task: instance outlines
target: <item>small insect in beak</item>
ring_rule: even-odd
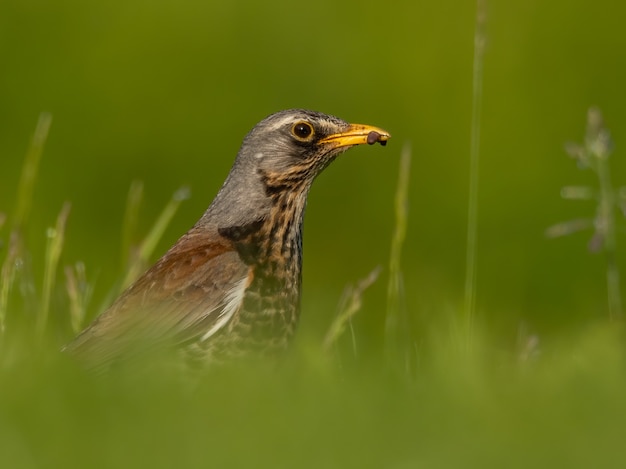
[[[381,136],[378,132],[374,131],[370,131],[367,137],[367,142],[370,146],[371,145],[375,144],[376,142],[380,142],[381,146],[385,146],[388,142],[385,140],[381,140]]]

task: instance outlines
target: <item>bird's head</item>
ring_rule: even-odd
[[[389,133],[379,128],[367,125],[351,124],[333,116],[306,110],[294,109],[279,112],[271,115],[260,122],[248,133],[243,142],[232,169],[212,207],[214,211],[224,212],[223,216],[229,219],[238,214],[246,213],[244,219],[264,213],[274,197],[282,195],[297,195],[305,197],[312,182],[319,173],[334,160],[336,156],[355,145],[380,143],[384,146],[390,137]],[[236,204],[238,210],[232,210]],[[231,220],[234,224],[238,220]]]
[[[245,138],[238,157],[238,162],[252,166],[271,184],[289,181],[295,185],[303,184],[308,185],[339,154],[353,146],[367,143],[372,144],[379,142],[384,145],[390,136],[388,132],[372,126],[348,123],[336,117],[305,110],[287,110],[272,115],[258,123]]]

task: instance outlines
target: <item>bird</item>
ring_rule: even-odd
[[[200,366],[227,362],[242,357],[268,355],[287,349],[298,323],[302,278],[302,227],[308,192],[313,181],[339,154],[356,145],[379,143],[384,146],[391,135],[386,131],[370,125],[352,124],[333,116],[302,109],[289,109],[272,114],[258,123],[245,137],[228,176],[209,207],[193,227],[181,237],[162,257],[135,281],[100,315],[71,341],[63,349],[91,369],[105,369],[147,350],[175,349],[181,352],[183,361]]]

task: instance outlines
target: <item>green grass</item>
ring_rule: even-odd
[[[502,353],[486,339],[475,340],[472,355],[458,353],[452,340],[440,337],[432,344],[431,357],[423,361],[412,379],[389,372],[387,365],[374,361],[362,361],[357,368],[338,369],[331,358],[297,352],[279,366],[254,366],[214,371],[192,385],[169,373],[117,374],[99,378],[82,373],[52,349],[33,351],[15,350],[20,358],[1,368],[0,431],[4,467],[285,467],[429,467],[438,468],[461,467],[624,467],[626,458],[620,446],[626,426],[625,380],[622,340],[614,329],[600,327],[569,341],[545,348],[540,355],[524,361]]]

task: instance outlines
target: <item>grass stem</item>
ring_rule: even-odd
[[[72,266],[65,266],[66,288],[70,304],[70,319],[72,330],[77,335],[83,328],[87,310],[87,305],[91,297],[93,287],[87,281],[85,263],[79,262]]]
[[[474,42],[473,75],[470,156],[467,233],[466,250],[466,267],[464,293],[464,308],[466,336],[466,346],[470,347],[475,311],[477,266],[478,212],[479,170],[480,135],[483,82],[483,67],[486,36],[485,28],[486,18],[486,0],[477,0],[477,5]]]
[[[33,199],[34,189],[42,153],[46,141],[48,136],[52,120],[52,115],[43,111],[39,117],[38,122],[27,153],[24,162],[18,189],[17,205],[15,212],[14,227],[21,230],[29,217]]]
[[[36,326],[38,337],[42,337],[46,330],[50,308],[51,296],[55,284],[57,269],[64,242],[66,225],[71,206],[67,201],[63,206],[57,218],[56,224],[54,228],[49,228],[47,234],[48,240],[45,258],[44,276],[41,302]]]
[[[36,180],[39,168],[39,164],[52,121],[52,115],[43,111],[39,116],[35,131],[25,157],[18,186],[16,206],[8,244],[7,253],[0,269],[0,337],[5,333],[9,304],[9,297],[19,268],[23,263],[22,257],[23,253],[23,231],[30,214]]]
[[[411,161],[412,155],[410,145],[405,143],[401,153],[397,187],[395,198],[395,224],[392,239],[389,266],[389,278],[387,290],[387,311],[385,323],[385,347],[388,358],[394,361],[402,356],[400,340],[400,320],[402,292],[402,274],[401,267],[402,251],[405,240],[408,220],[408,197]],[[408,344],[403,344],[409,349]]]
[[[596,220],[596,230],[602,242],[606,259],[607,290],[608,296],[609,316],[612,321],[622,317],[622,303],[620,289],[620,278],[617,260],[616,222],[615,213],[619,208],[618,195],[611,181],[609,158],[612,148],[612,144],[608,132],[604,126],[602,116],[599,110],[595,108],[590,108],[588,117],[587,146],[590,152],[591,167],[595,170],[599,183],[599,199]]]
[[[569,143],[565,145],[565,150],[577,163],[583,169],[591,169],[597,175],[599,187],[598,191],[589,187],[568,186],[562,189],[561,194],[564,198],[576,200],[597,200],[596,214],[593,219],[572,220],[549,227],[546,233],[549,237],[554,237],[567,235],[588,227],[594,227],[594,233],[589,244],[589,249],[594,252],[603,251],[605,255],[609,316],[612,321],[622,318],[623,312],[620,284],[620,277],[617,259],[616,220],[616,213],[622,212],[626,216],[626,199],[623,195],[624,188],[615,188],[611,181],[609,158],[613,149],[613,143],[609,131],[605,126],[603,118],[599,109],[593,107],[588,110],[586,135],[584,144]]]
[[[139,211],[143,197],[144,191],[144,185],[142,181],[138,180],[133,180],[129,189],[124,217],[122,239],[122,266],[127,269],[131,263],[134,255],[132,251],[133,245],[133,238],[136,232],[137,224],[139,217]]]
[[[348,286],[345,290],[340,305],[339,312],[330,327],[325,337],[323,345],[324,350],[328,351],[338,340],[343,333],[353,317],[362,307],[362,298],[365,290],[371,286],[377,279],[381,269],[377,267],[366,277],[358,282],[356,286]],[[356,357],[356,344],[353,336],[353,348]]]
[[[148,234],[142,242],[139,248],[136,256],[132,258],[122,284],[122,289],[131,284],[143,271],[146,267],[157,245],[182,202],[190,197],[190,191],[188,187],[183,187],[176,191],[155,222]]]

